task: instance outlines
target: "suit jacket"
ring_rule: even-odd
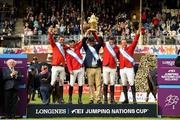
[[[83,47],[86,53],[85,59],[84,62],[84,66],[87,68],[92,68],[93,66],[92,67],[92,62],[94,57],[92,53],[88,47],[88,46],[86,42],[88,38],[86,37],[84,37],[82,41]],[[102,37],[98,37],[96,33],[93,33],[94,37],[96,41],[96,44],[93,46],[97,53],[98,55],[99,53],[99,51],[103,44],[103,40]],[[102,67],[102,63],[100,59],[97,61],[97,67]]]
[[[2,72],[3,72],[4,87],[5,90],[8,90],[13,88],[18,89],[18,80],[19,82],[18,77],[12,77],[10,74],[12,73],[10,69],[7,67],[8,68],[4,68]]]

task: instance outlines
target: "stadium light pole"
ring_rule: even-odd
[[[140,11],[139,24],[140,34],[139,41],[139,45],[143,45],[143,39],[141,30],[142,26],[142,18],[141,20],[142,16],[142,0],[140,0]]]
[[[83,7],[84,7],[83,4],[83,0],[81,0],[81,35],[83,35],[83,10],[84,12]]]

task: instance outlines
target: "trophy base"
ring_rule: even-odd
[[[93,28],[88,29],[89,31],[96,32],[97,30]]]

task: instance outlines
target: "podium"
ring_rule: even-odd
[[[27,117],[30,118],[43,118],[62,117],[157,117],[157,105],[155,104],[81,104],[83,105],[75,104],[53,104],[45,105],[29,104],[27,110]]]

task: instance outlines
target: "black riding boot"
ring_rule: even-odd
[[[82,98],[83,86],[79,86],[78,93],[79,93],[78,104],[82,104]]]
[[[132,96],[133,94],[133,103],[136,104],[136,92],[134,84],[132,87],[131,85]]]
[[[110,91],[111,99],[110,103],[111,101],[111,104],[116,104],[115,100],[114,99],[114,85],[113,85],[111,86],[110,87]]]
[[[63,86],[61,86],[59,87],[60,91],[59,92],[60,96],[59,100],[59,104],[63,104],[64,103],[63,96]]]
[[[129,103],[128,98],[128,91],[127,86],[123,86],[123,90],[125,99],[124,103],[123,101],[122,104],[128,104]]]
[[[71,86],[69,86],[69,99],[68,103],[71,104],[72,104],[72,99],[73,87]]]
[[[107,96],[108,92],[108,85],[105,85],[104,83],[104,89],[103,87],[104,93],[104,104],[108,104],[108,100]]]

